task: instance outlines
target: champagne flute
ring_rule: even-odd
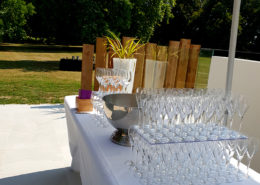
[[[252,159],[254,155],[257,151],[259,147],[259,140],[257,138],[251,137],[252,138],[248,138],[248,144],[246,153],[247,159],[247,171],[246,175],[248,179],[249,176],[249,170]]]

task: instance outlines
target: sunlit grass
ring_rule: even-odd
[[[64,96],[69,95],[76,94],[80,86],[80,72],[59,71],[59,60],[66,57],[70,58],[73,56],[81,56],[80,52],[60,52],[55,53],[55,51],[51,52],[38,52],[4,51],[0,51],[0,104],[8,104],[12,103],[27,104],[50,103],[63,103]]]
[[[195,83],[195,87],[198,88],[207,88],[208,82],[209,72],[211,60],[211,57],[200,57],[199,60],[197,71],[196,79]]]
[[[80,87],[80,72],[59,71],[59,60],[62,58],[72,58],[72,56],[78,56],[81,58],[82,53],[74,50],[70,51],[70,47],[64,46],[54,46],[30,45],[22,44],[24,45],[16,44],[0,44],[0,104],[27,104],[50,103],[62,103],[65,95],[70,95],[77,94]],[[211,57],[205,57],[201,56],[199,59],[198,69],[195,86],[197,88],[206,88],[207,86]],[[66,52],[61,50],[65,48]],[[79,50],[82,48],[77,48],[75,49]]]

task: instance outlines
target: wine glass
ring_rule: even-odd
[[[131,71],[128,70],[128,72],[127,70],[122,80],[123,84],[123,88],[125,93],[127,93],[127,87],[128,87],[130,83],[132,78],[132,74]]]
[[[240,95],[238,99],[238,108],[237,108],[239,119],[240,117],[239,126],[239,133],[241,130],[244,116],[247,111],[249,107],[249,106],[246,101],[244,97],[241,95]]]
[[[235,148],[237,159],[237,180],[242,180],[239,172],[240,166],[241,161],[246,153],[247,149],[247,147],[248,143],[246,139],[239,139],[241,140],[237,140],[236,143],[236,150]]]
[[[259,139],[252,137],[250,138],[248,138],[248,144],[246,153],[247,159],[247,171],[246,175],[248,179],[249,176],[249,170],[252,159],[254,155],[257,151],[259,147]]]

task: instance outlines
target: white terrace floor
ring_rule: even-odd
[[[71,159],[69,149],[65,115],[63,105],[0,105],[0,185],[81,185],[80,177],[78,173],[75,173],[70,170]]]

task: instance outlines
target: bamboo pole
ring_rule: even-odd
[[[145,47],[145,63],[144,67],[143,82],[143,87],[148,88],[152,88],[153,86],[154,73],[156,60],[156,52],[157,44],[153,43],[147,43]]]
[[[166,71],[167,63],[167,57],[168,47],[166,46],[157,46],[156,57],[155,73],[154,75],[153,88],[163,88],[164,84]]]
[[[136,90],[138,87],[142,87],[143,80],[143,76],[145,60],[145,47],[140,47],[142,48],[138,49],[134,55],[135,58],[137,59],[136,64],[135,76],[133,88],[133,92],[136,92]]]
[[[194,88],[195,84],[196,75],[197,71],[199,55],[201,46],[199,45],[191,45],[190,50],[189,56],[189,60],[187,70],[186,82],[185,87],[188,88]]]
[[[179,48],[180,42],[178,41],[171,41],[169,42],[168,55],[168,62],[166,74],[165,81],[165,88],[174,88],[175,83],[176,73],[178,65]]]
[[[189,58],[189,52],[191,41],[190,39],[181,39],[180,44],[180,52],[178,62],[178,66],[176,75],[175,86],[177,88],[184,88],[185,86],[186,77],[187,69]]]
[[[92,79],[93,63],[94,49],[94,45],[83,44],[82,62],[81,82],[81,89],[88,90],[92,90]]]
[[[96,73],[96,68],[106,68],[106,54],[107,56],[106,45],[107,41],[106,38],[101,37],[97,37],[96,42],[96,56],[95,71]],[[98,92],[99,86],[97,79],[95,77],[94,82],[94,90]]]

